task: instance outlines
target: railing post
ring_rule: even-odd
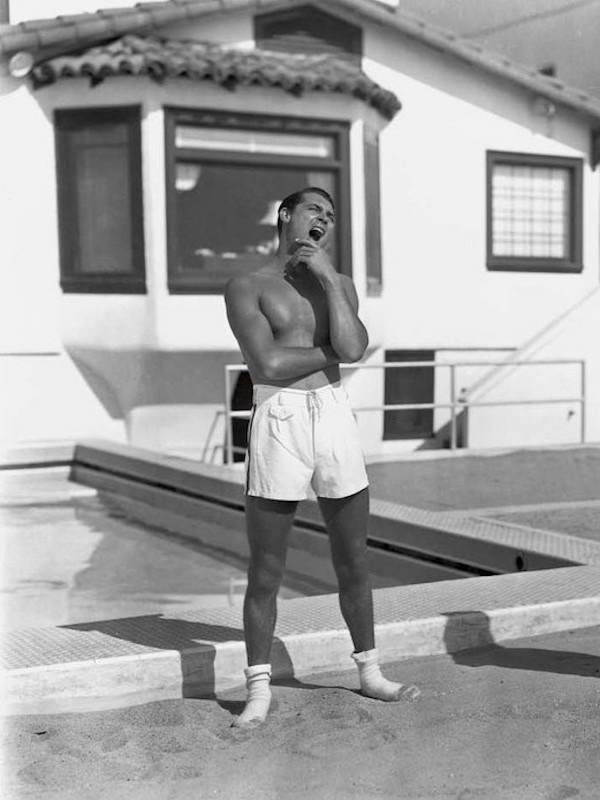
[[[225,425],[226,451],[227,464],[233,464],[233,438],[231,410],[230,372],[229,367],[227,364],[225,367],[225,416],[226,414]]]
[[[455,375],[455,365],[453,362],[450,366],[450,390],[451,412],[451,432],[450,447],[453,452],[457,449],[457,430],[456,407]]]

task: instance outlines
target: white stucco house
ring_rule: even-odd
[[[241,359],[227,324],[222,294],[229,276],[263,263],[275,241],[273,205],[298,186],[319,184],[333,193],[338,209],[337,266],[354,278],[371,341],[364,365],[345,372],[369,456],[447,446],[487,447],[600,441],[600,339],[596,331],[600,308],[600,101],[553,78],[519,66],[377,0],[172,0],[0,26],[1,203],[0,420],[5,462],[19,452],[95,436],[210,459],[222,459],[225,366]],[[415,363],[422,365],[384,371],[380,365]],[[383,403],[421,407],[382,411]]]

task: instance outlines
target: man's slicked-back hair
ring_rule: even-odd
[[[280,236],[283,224],[280,218],[280,214],[281,210],[286,209],[291,213],[294,209],[301,201],[306,194],[313,193],[319,194],[327,200],[331,205],[334,210],[335,208],[335,204],[330,194],[325,190],[319,187],[306,187],[289,195],[280,202],[277,214],[277,226],[278,234]]]

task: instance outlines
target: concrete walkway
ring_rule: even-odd
[[[373,497],[431,511],[467,512],[471,514],[486,513],[490,509],[510,509],[516,512],[524,507],[531,511],[560,505],[574,508],[596,508],[600,519],[600,447],[583,446],[521,450],[506,452],[473,453],[432,457],[429,452],[400,460],[371,463],[368,468]]]

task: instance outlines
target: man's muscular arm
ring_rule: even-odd
[[[330,330],[330,340],[335,351],[344,362],[351,363],[359,361],[362,357],[368,344],[368,335],[366,329],[358,316],[358,300],[355,288],[351,280],[346,276],[338,275],[332,283],[324,285],[328,303]]]
[[[292,261],[303,262],[320,282],[326,294],[329,316],[330,340],[333,348],[343,362],[352,363],[361,359],[368,344],[368,334],[358,315],[358,300],[355,288],[351,280],[336,271],[324,250],[311,240],[298,240],[299,247],[292,256]]]
[[[340,362],[338,354],[330,347],[289,347],[278,344],[273,335],[271,327],[260,307],[258,290],[246,278],[235,278],[228,284],[225,293],[225,299],[229,323],[255,380],[268,382],[299,378]]]

